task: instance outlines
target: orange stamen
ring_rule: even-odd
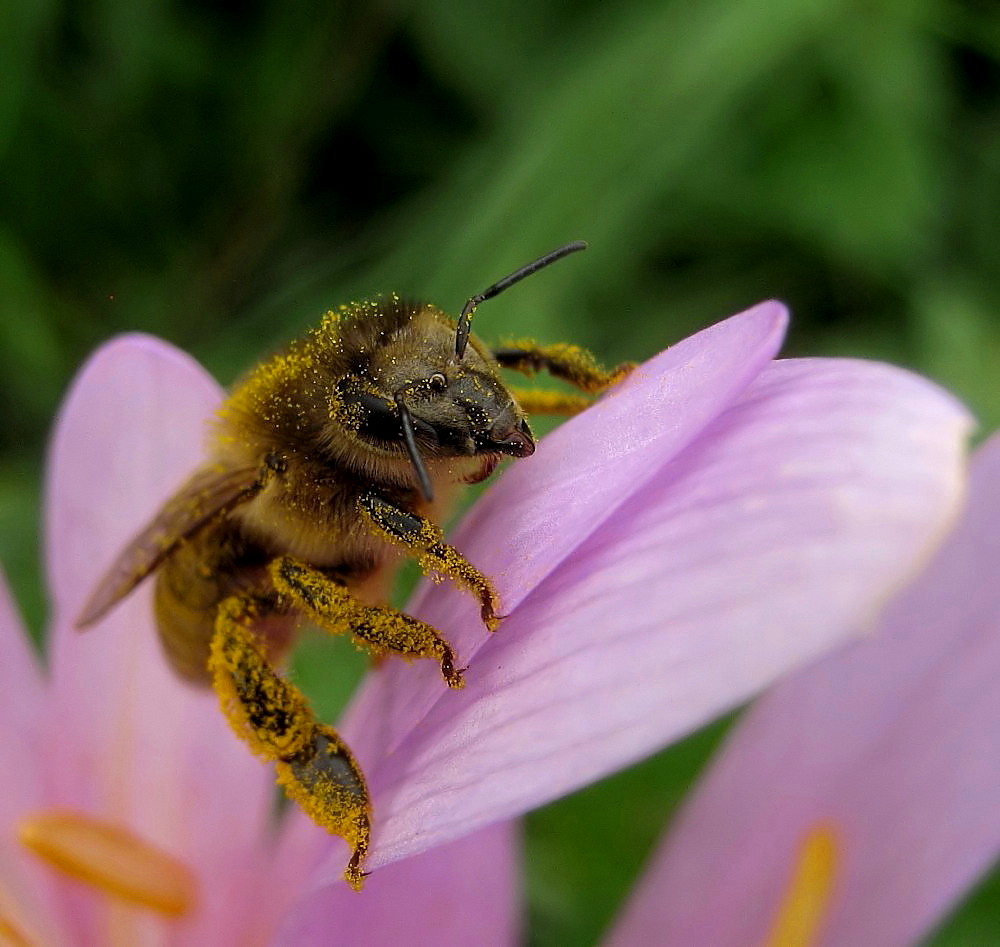
[[[31,942],[11,920],[0,914],[0,947],[31,947]]]
[[[765,943],[769,947],[806,947],[816,942],[821,925],[826,915],[837,874],[840,847],[833,825],[819,823],[812,826],[805,836],[799,848],[793,875],[778,910]]]
[[[21,820],[18,826],[20,840],[28,849],[64,874],[132,903],[141,905],[168,916],[179,917],[192,909],[196,896],[196,883],[190,871],[174,857],[135,836],[130,830],[78,812],[51,810],[33,814]]]

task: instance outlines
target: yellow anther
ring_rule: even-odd
[[[20,841],[37,856],[64,874],[134,904],[142,905],[164,915],[179,917],[192,910],[196,899],[196,882],[190,871],[177,859],[138,837],[122,826],[96,819],[83,813],[64,810],[50,810],[32,814],[18,823]]]
[[[32,941],[8,918],[0,913],[0,947],[31,947]]]
[[[825,920],[839,868],[840,846],[834,827],[829,824],[817,823],[810,828],[800,844],[792,877],[777,911],[765,944],[769,947],[807,947],[817,942],[821,924]]]

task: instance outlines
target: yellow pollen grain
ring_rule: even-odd
[[[792,877],[777,911],[768,936],[764,942],[768,947],[805,947],[816,943],[821,926],[826,916],[839,869],[840,845],[833,825],[818,823],[810,828],[800,844]]]
[[[172,917],[184,916],[193,908],[196,900],[196,882],[190,871],[177,859],[137,837],[125,827],[98,820],[83,813],[63,810],[49,810],[33,814],[21,820],[18,827],[20,841],[37,856],[62,873],[130,903],[144,906],[156,912]]]

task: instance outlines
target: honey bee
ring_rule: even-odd
[[[526,457],[536,450],[527,412],[574,413],[590,403],[586,396],[514,391],[500,378],[501,367],[531,375],[543,369],[593,396],[627,375],[629,363],[606,372],[587,351],[572,345],[539,346],[529,341],[491,349],[469,331],[476,306],[544,267],[586,246],[577,241],[542,256],[469,299],[457,321],[433,305],[405,302],[395,295],[340,307],[283,352],[264,361],[235,386],[214,421],[207,460],[119,555],[82,609],[77,626],[92,626],[145,578],[155,573],[154,607],[157,628],[168,662],[183,679],[214,688],[234,730],[258,756],[275,765],[279,783],[316,823],[346,840],[352,851],[343,876],[356,890],[362,888],[372,809],[363,773],[336,730],[316,720],[303,694],[276,670],[300,623],[308,620],[331,634],[345,634],[369,654],[435,659],[449,688],[464,683],[452,649],[440,631],[385,604],[390,579],[401,555],[414,556],[424,573],[449,578],[477,598],[485,627],[493,632],[500,622],[498,598],[490,581],[445,540],[439,525],[448,496],[458,485],[485,480],[504,456]]]

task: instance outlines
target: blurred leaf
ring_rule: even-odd
[[[28,456],[9,460],[0,465],[0,567],[9,584],[21,613],[36,645],[42,640],[46,610],[40,566],[39,530],[40,518],[39,512],[40,488],[36,474],[37,460]]]
[[[0,161],[7,149],[15,132],[21,112],[25,105],[27,93],[32,80],[31,60],[37,49],[43,29],[48,25],[55,3],[45,0],[30,3],[14,2],[0,4]]]
[[[526,75],[511,87],[512,107],[484,144],[475,149],[444,192],[429,197],[439,212],[425,215],[369,277],[375,285],[402,280],[438,300],[469,296],[468,280],[486,281],[543,251],[574,237],[585,237],[595,246],[584,270],[570,276],[568,264],[520,287],[505,328],[520,334],[545,317],[537,315],[562,308],[569,311],[595,286],[619,273],[623,247],[634,257],[653,235],[643,227],[651,195],[669,194],[731,121],[735,120],[749,93],[787,53],[818,34],[841,7],[835,2],[790,3],[772,20],[762,21],[751,7],[718,1],[691,7],[674,4],[635,7],[614,19],[597,14],[574,26],[530,80]]]
[[[964,903],[959,906],[926,941],[926,947],[969,947],[973,945],[985,945],[995,943],[997,935],[1000,900],[1000,868],[995,868],[981,879]]]
[[[732,715],[705,728],[638,765],[528,815],[527,822],[530,856],[526,861],[531,939],[533,945],[588,945],[596,943],[622,907],[674,813],[734,720]]]
[[[5,422],[0,441],[18,451],[40,419],[50,416],[54,410],[66,369],[61,342],[55,337],[54,316],[59,309],[57,301],[50,297],[40,275],[32,269],[13,236],[0,225],[0,294],[5,315],[0,321],[0,350],[4,355],[4,384],[0,389],[0,398]]]
[[[932,377],[953,390],[977,410],[981,428],[980,435],[985,436],[1000,427],[1000,324],[996,310],[977,298],[974,288],[943,280],[930,281],[914,298],[914,322],[921,363]]]
[[[941,199],[940,150],[930,130],[940,124],[942,112],[940,63],[920,29],[920,5],[884,1],[841,18],[831,31],[774,79],[784,92],[771,96],[754,167],[747,167],[746,182],[760,213],[767,219],[823,246],[852,266],[896,276],[919,268],[939,235],[941,222],[934,212]],[[786,102],[786,111],[774,108],[778,101]]]
[[[309,628],[303,633],[294,650],[290,676],[308,697],[318,717],[322,720],[334,722],[343,710],[361,678],[370,665],[370,659],[352,647],[351,642],[345,638],[338,640],[314,628]]]

